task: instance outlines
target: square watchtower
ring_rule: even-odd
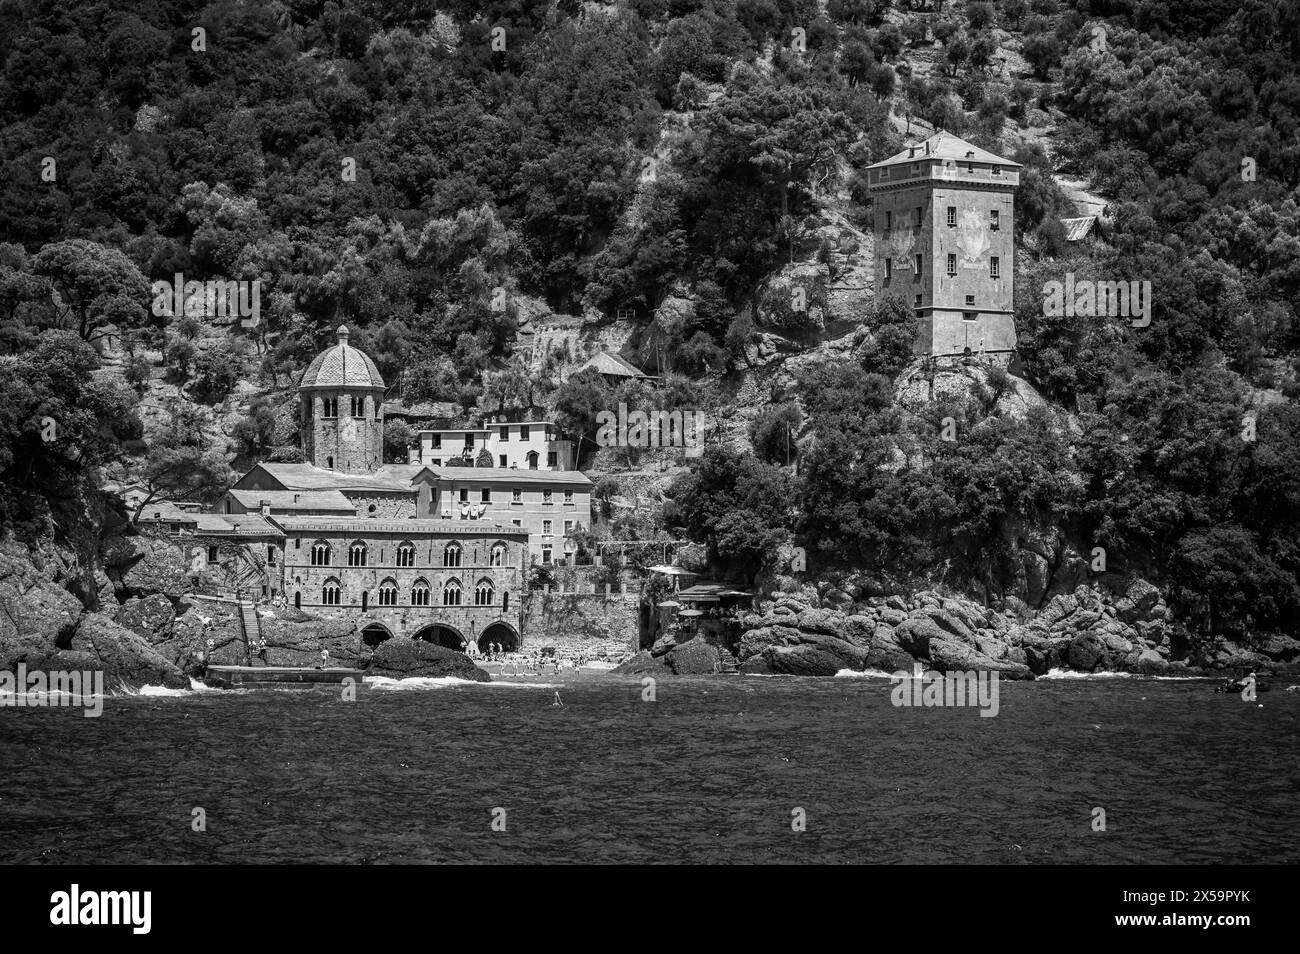
[[[868,168],[868,188],[874,199],[874,258],[877,294],[900,294],[915,310],[920,326],[913,353],[940,357],[982,353],[1005,365],[1016,348],[1013,305],[1014,252],[1013,197],[1022,165],[995,155],[942,130],[930,138]]]

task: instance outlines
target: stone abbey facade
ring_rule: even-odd
[[[432,463],[382,464],[384,381],[370,358],[349,344],[345,326],[334,345],[311,362],[298,387],[298,408],[304,463],[262,462],[248,471],[223,498],[216,513],[194,515],[192,570],[219,578],[241,595],[316,615],[355,617],[366,641],[375,643],[396,635],[425,638],[457,649],[473,643],[517,647],[523,639],[523,601],[530,565],[559,562],[572,548],[571,537],[591,521],[590,481],[577,471],[526,466],[536,458],[521,441],[521,467],[440,466]],[[551,428],[543,423],[535,432],[551,442]]]
[[[1009,362],[1016,348],[1013,296],[1014,262],[1013,197],[1022,167],[941,130],[923,142],[867,168],[868,186],[874,201],[875,274],[878,295],[898,294],[914,308],[920,323],[915,354],[936,357],[980,355],[1003,365]]]

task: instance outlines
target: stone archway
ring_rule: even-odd
[[[361,636],[363,644],[372,648],[393,637],[391,630],[385,624],[375,621],[364,623],[361,629]]]
[[[519,648],[521,641],[517,633],[511,625],[500,620],[487,626],[477,640],[477,644],[481,652],[488,652],[490,646],[494,643],[500,645],[503,651],[512,652]]]
[[[467,643],[458,630],[445,624],[439,623],[431,623],[414,632],[413,639],[422,640],[451,649],[462,651],[467,647]]]

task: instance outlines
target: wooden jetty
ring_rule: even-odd
[[[342,668],[248,666],[216,665],[208,666],[203,680],[206,685],[227,689],[262,685],[309,684],[340,684],[350,678],[360,685],[365,671],[358,669]]]

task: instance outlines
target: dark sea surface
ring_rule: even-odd
[[[0,863],[141,863],[680,862],[1047,863],[1300,862],[1300,694],[1279,681],[1253,705],[1198,680],[1062,679],[1000,684],[1000,714],[983,719],[976,708],[897,708],[887,679],[813,679],[728,676],[660,680],[651,704],[634,678],[582,674],[484,685],[419,683],[362,688],[355,702],[343,702],[338,687],[109,697],[101,718],[85,719],[79,709],[0,708]],[[207,832],[191,831],[194,808],[205,811]],[[1106,832],[1092,831],[1095,807],[1105,808]],[[491,830],[496,807],[505,808],[506,831]],[[796,807],[806,812],[806,831],[791,830]]]

